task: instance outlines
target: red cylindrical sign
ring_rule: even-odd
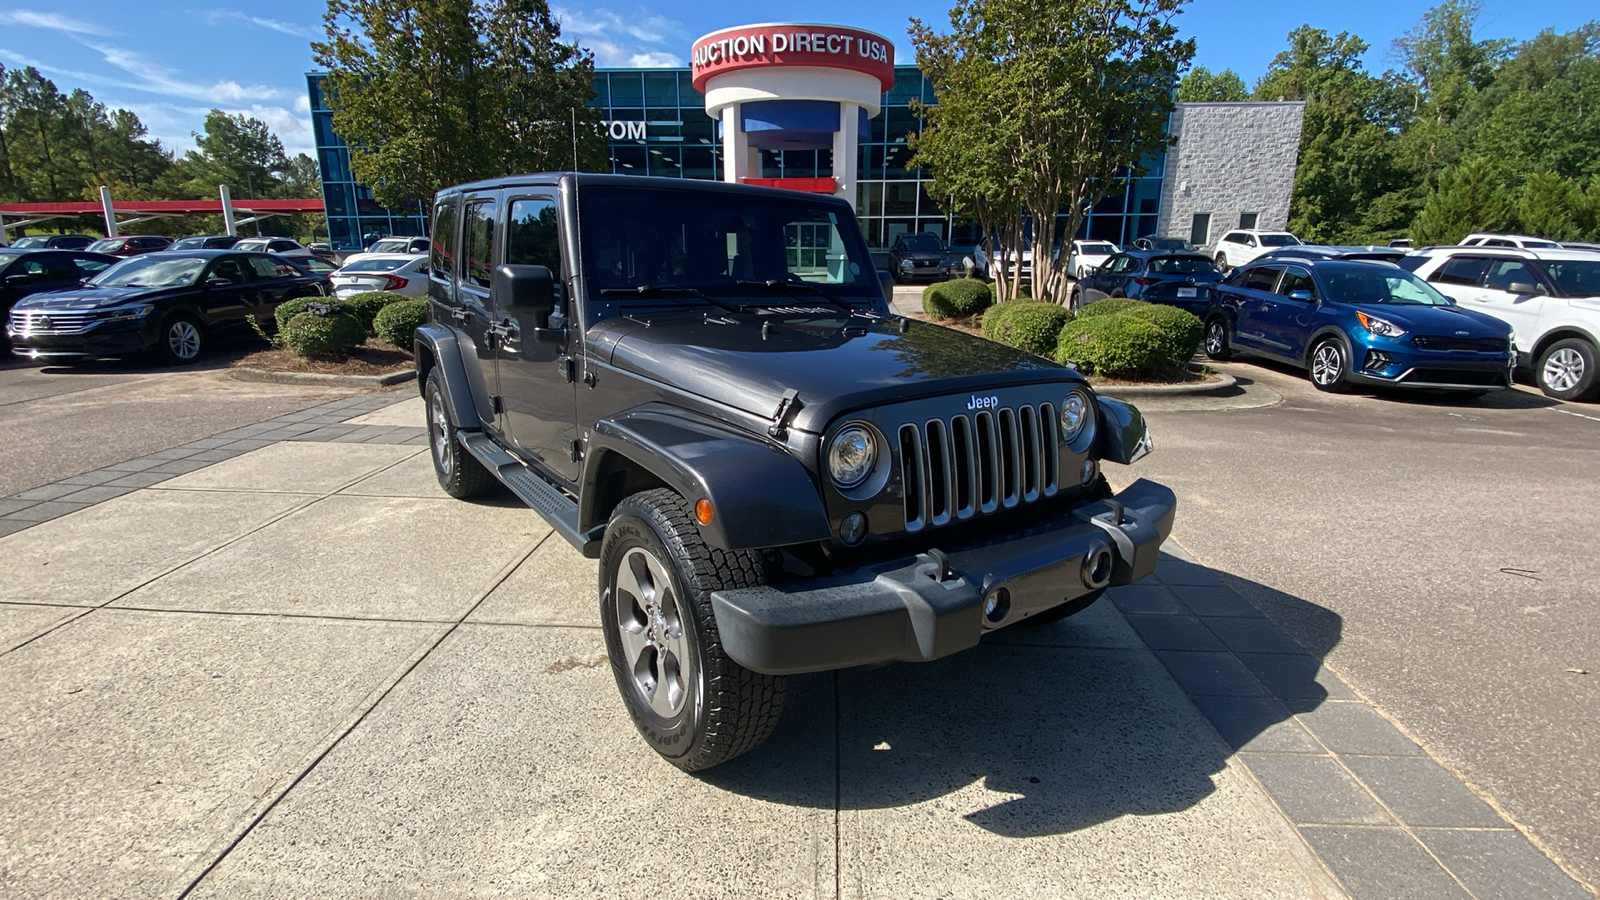
[[[882,36],[864,30],[832,25],[778,23],[727,28],[701,37],[693,44],[691,70],[694,87],[704,92],[706,79],[721,73],[751,68],[779,66],[803,66],[854,70],[877,78],[885,91],[892,88],[894,80],[894,49],[892,43]]]

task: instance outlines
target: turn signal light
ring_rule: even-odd
[[[701,498],[695,502],[695,516],[700,525],[708,525],[713,521],[714,511],[712,505],[709,500],[705,498]]]

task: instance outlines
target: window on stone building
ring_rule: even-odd
[[[1209,243],[1209,229],[1211,213],[1195,213],[1192,218],[1190,242],[1194,247],[1200,247]]]
[[[1259,213],[1254,212],[1241,213],[1239,227],[1242,229],[1255,229],[1257,225]]]

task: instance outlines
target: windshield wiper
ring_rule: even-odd
[[[604,288],[598,292],[603,296],[635,296],[639,297],[662,296],[679,296],[703,299],[728,311],[737,313],[745,311],[743,307],[709,295],[697,289],[689,287],[652,285],[640,285],[632,288]]]
[[[770,279],[765,281],[749,280],[740,280],[735,282],[737,286],[748,287],[761,287],[769,289],[798,289],[807,291],[821,297],[840,310],[852,316],[856,314],[856,309],[847,303],[823,290],[803,281],[791,281]]]

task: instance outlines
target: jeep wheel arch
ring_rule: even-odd
[[[464,429],[479,429],[484,421],[491,420],[493,415],[490,400],[485,391],[475,391],[454,332],[432,323],[417,328],[414,337],[414,356],[420,392],[425,386],[430,372],[437,368],[441,376],[446,403],[454,426]]]

